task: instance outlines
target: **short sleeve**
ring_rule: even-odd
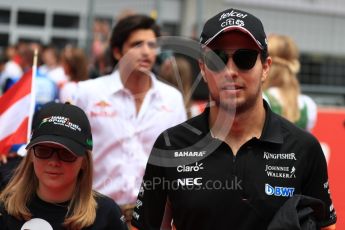
[[[96,199],[98,204],[97,210],[97,214],[96,219],[94,225],[95,227],[99,227],[101,229],[109,229],[124,230],[128,230],[127,225],[125,222],[125,219],[121,212],[120,208],[115,201],[108,197],[101,194],[98,194]]]
[[[302,190],[303,195],[307,195],[312,197],[317,198],[323,201],[325,205],[325,213],[323,221],[320,224],[322,227],[331,225],[336,222],[336,213],[332,201],[331,196],[331,192],[328,179],[327,166],[326,160],[321,147],[317,140],[313,139],[311,143],[311,147],[308,153],[307,158],[308,156],[309,165],[306,172]]]

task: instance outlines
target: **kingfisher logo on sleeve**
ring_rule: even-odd
[[[265,184],[265,193],[270,196],[277,196],[288,197],[292,197],[294,194],[295,188],[291,187],[281,187],[275,186],[275,187],[268,184]]]

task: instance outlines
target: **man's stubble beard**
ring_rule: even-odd
[[[234,114],[234,112],[237,114],[245,113],[246,112],[253,108],[257,102],[258,99],[262,93],[260,87],[259,87],[254,95],[250,95],[249,98],[245,99],[245,101],[238,103],[236,95],[231,98],[227,98],[226,100],[221,100],[220,97],[221,96],[215,97],[211,94],[211,101],[218,107],[230,113]]]

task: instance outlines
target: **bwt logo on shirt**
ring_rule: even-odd
[[[291,197],[293,196],[295,188],[289,187],[277,187],[279,186],[274,187],[268,184],[265,184],[265,193],[270,196],[276,196]]]

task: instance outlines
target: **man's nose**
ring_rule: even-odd
[[[232,58],[233,57],[230,57],[227,62],[226,65],[226,69],[227,75],[229,75],[231,77],[237,76],[237,74],[239,70],[237,66],[234,62]]]
[[[141,50],[143,54],[148,54],[150,52],[151,48],[150,48],[148,43],[143,43],[141,47]]]

